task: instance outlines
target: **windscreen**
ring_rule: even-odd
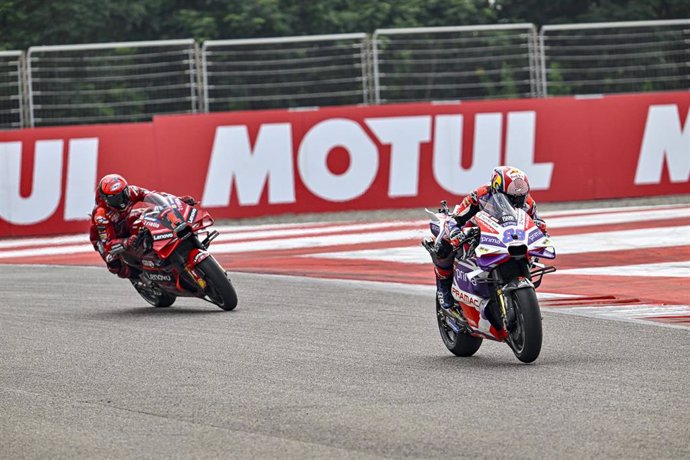
[[[168,207],[175,205],[174,197],[162,194],[156,192],[152,192],[147,194],[143,201],[148,204],[155,206],[159,206]]]
[[[144,199],[139,206],[143,211],[147,219],[156,219],[163,223],[166,228],[173,228],[180,222],[185,222],[178,206],[179,201],[175,196],[163,193],[151,192]]]
[[[497,220],[500,225],[506,225],[515,224],[517,221],[517,213],[507,197],[501,193],[493,193],[480,197],[480,209],[485,212]]]

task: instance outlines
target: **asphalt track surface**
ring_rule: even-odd
[[[559,458],[690,458],[690,332],[686,330],[544,312],[544,344],[540,358],[532,366],[519,363],[505,344],[486,342],[473,358],[457,358],[448,353],[438,336],[430,290],[410,287],[233,273],[240,300],[237,310],[228,313],[196,299],[182,299],[168,310],[148,307],[126,281],[116,279],[102,268],[0,266],[0,458],[399,458],[404,457]]]

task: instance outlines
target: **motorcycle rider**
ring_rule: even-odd
[[[129,229],[127,225],[127,217],[135,204],[144,200],[150,191],[141,187],[130,185],[120,174],[108,174],[99,181],[95,199],[96,203],[91,215],[90,240],[95,249],[101,256],[105,262],[109,271],[121,278],[136,278],[139,274],[137,270],[123,262],[118,254],[123,250],[134,251],[139,247],[140,235],[130,235]],[[192,206],[197,202],[190,196],[184,196],[179,199]]]
[[[490,183],[480,186],[464,198],[454,209],[450,215],[454,218],[449,221],[448,236],[442,239],[441,243],[432,257],[435,267],[438,301],[442,308],[447,309],[453,305],[453,300],[451,292],[453,269],[453,259],[455,250],[463,251],[466,249],[460,246],[460,241],[464,235],[461,229],[469,225],[469,221],[481,210],[484,202],[481,198],[496,193],[504,194],[515,208],[519,208],[527,212],[541,231],[546,234],[547,230],[546,223],[538,217],[535,201],[529,193],[529,182],[526,174],[519,169],[508,166],[500,166],[493,169]]]

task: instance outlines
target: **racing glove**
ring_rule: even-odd
[[[455,250],[456,249],[460,247],[461,243],[465,236],[462,230],[462,229],[456,227],[452,229],[449,235],[449,241]]]
[[[136,234],[129,237],[123,240],[122,244],[124,248],[128,251],[134,252],[136,253],[140,252],[144,252],[149,249],[145,247],[143,244],[146,239],[146,231],[142,226],[140,231]]]
[[[548,236],[547,227],[545,221],[541,219],[535,218],[533,220],[535,224],[544,235]]]
[[[139,245],[140,239],[140,237],[138,233],[137,235],[133,235],[123,240],[123,246],[126,250],[131,251],[136,251]]]
[[[187,204],[187,205],[192,206],[196,205],[198,203],[193,197],[189,195],[187,195],[179,197],[181,201],[182,201]]]

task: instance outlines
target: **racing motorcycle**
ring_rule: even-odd
[[[453,280],[451,290],[455,305],[446,310],[436,301],[436,316],[441,337],[446,347],[457,356],[472,356],[481,346],[483,339],[505,342],[521,362],[530,363],[537,359],[542,347],[542,318],[535,290],[540,285],[544,275],[556,271],[554,267],[539,263],[539,259],[554,259],[556,255],[552,240],[539,230],[529,215],[522,209],[516,209],[504,194],[494,193],[480,198],[480,210],[457,237],[459,241],[453,252]],[[449,212],[446,202],[442,201],[438,213],[426,210],[431,215],[430,228],[435,238],[425,238],[421,243],[435,259],[445,236],[450,234],[448,224],[453,217]]]
[[[144,300],[155,307],[163,308],[171,306],[178,297],[197,297],[212,303],[227,311],[235,309],[238,301],[236,292],[226,272],[208,251],[210,243],[220,234],[216,231],[207,230],[215,222],[208,212],[189,205],[173,195],[162,193],[152,192],[145,197],[143,201],[136,203],[126,219],[131,235],[137,235],[136,243],[131,251],[120,250],[119,254],[125,262],[140,273],[138,277],[130,280],[134,288]]]

